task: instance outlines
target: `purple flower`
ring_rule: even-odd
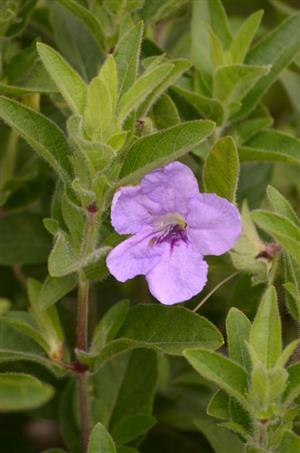
[[[206,283],[208,267],[202,256],[209,255],[222,255],[232,247],[241,233],[241,225],[239,213],[236,207],[228,201],[213,194],[200,193],[196,178],[188,167],[178,162],[174,162],[164,167],[156,169],[143,178],[139,186],[122,187],[116,193],[113,199],[111,214],[112,225],[119,234],[132,234],[133,236],[116,246],[107,257],[107,265],[112,275],[118,280],[123,282],[138,275],[145,275],[151,293],[163,304],[170,305],[185,301],[200,292]]]

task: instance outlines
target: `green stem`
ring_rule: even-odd
[[[193,310],[193,312],[197,312],[202,305],[221,287],[233,278],[239,274],[239,271],[238,271],[231,274],[224,279],[211,290],[197,305]]]
[[[77,350],[88,351],[88,320],[89,314],[90,282],[85,276],[83,272],[79,272],[79,279],[78,297],[77,320],[76,345]],[[81,426],[82,452],[84,453],[88,452],[89,430],[90,432],[89,414],[88,385],[88,370],[83,369],[78,373],[79,399]],[[93,251],[97,243],[98,219],[97,212],[91,212],[87,209],[87,219],[81,249],[82,256],[85,256]]]

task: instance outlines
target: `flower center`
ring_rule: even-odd
[[[166,215],[159,218],[156,226],[157,228],[156,235],[151,239],[150,244],[153,245],[157,243],[169,242],[172,248],[178,241],[187,241],[186,227],[186,223],[184,218],[180,214],[176,213],[171,213]]]

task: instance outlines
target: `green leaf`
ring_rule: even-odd
[[[232,134],[236,137],[237,142],[240,146],[249,140],[261,130],[268,128],[272,126],[273,120],[267,109],[259,105],[251,114],[251,115],[244,120],[239,123],[231,127],[233,128],[228,130],[230,134],[232,130]]]
[[[286,297],[286,303],[288,307],[290,314],[295,318],[293,319],[299,320],[300,318],[300,296],[298,288],[298,287],[299,286],[292,282],[288,282],[283,285],[287,292]]]
[[[214,122],[203,120],[197,121],[190,121],[142,138],[136,141],[130,149],[128,153],[121,171],[121,177],[120,186],[129,182],[137,180],[150,171],[158,166],[163,165],[182,156],[204,140],[213,132],[214,126]]]
[[[119,96],[122,96],[133,84],[136,78],[139,61],[139,57],[142,38],[143,30],[143,26],[142,22],[139,22],[130,29],[119,41],[116,47],[114,54],[117,67],[118,81]]]
[[[201,116],[208,119],[215,121],[218,125],[222,124],[224,117],[224,110],[221,103],[216,99],[192,92],[179,86],[173,86],[172,90],[189,103],[196,109]]]
[[[281,368],[284,367],[291,357],[299,345],[300,341],[300,340],[296,339],[298,340],[294,340],[285,347],[277,361],[275,365],[277,368]]]
[[[165,129],[176,125],[180,122],[180,118],[179,113],[175,104],[171,98],[167,94],[163,94],[154,105],[152,113],[152,117],[157,128],[160,129]]]
[[[217,0],[213,1],[209,0],[194,0],[193,3],[192,28],[192,59],[196,67],[205,78],[211,71],[210,49],[209,40],[209,35],[207,23],[222,43],[225,49],[229,47],[232,39],[225,11],[223,6],[221,0]],[[209,82],[205,81],[206,88],[208,88]]]
[[[145,99],[168,75],[171,71],[173,67],[172,65],[167,63],[156,67],[153,70],[147,71],[139,78],[135,81],[131,87],[123,94],[120,100],[118,108],[119,112],[118,117],[119,124],[123,124],[126,119],[131,112],[138,109],[138,108]]]
[[[247,389],[247,376],[245,370],[237,363],[219,354],[203,349],[189,349],[184,351],[184,356],[201,376],[211,381],[230,395],[236,398],[247,411],[248,405],[245,396]]]
[[[231,202],[235,202],[235,199],[239,174],[239,159],[237,150],[234,142],[231,137],[224,137],[217,141],[208,153],[205,162],[203,172],[203,180],[205,191],[208,192],[215,193],[221,197],[225,198]]]
[[[145,101],[142,105],[138,112],[139,117],[144,117],[148,116],[149,111],[153,105],[170,86],[186,71],[190,68],[191,64],[190,60],[183,59],[179,59],[167,60],[166,58],[165,62],[172,64],[172,68],[169,73],[148,96]]]
[[[285,430],[284,433],[283,437],[279,445],[276,449],[276,453],[296,453],[298,449],[299,452],[300,450],[300,437],[291,431],[289,430]]]
[[[238,64],[243,63],[246,55],[257,30],[259,27],[264,11],[261,10],[254,13],[247,18],[240,28],[233,40],[229,49],[232,55],[233,62]]]
[[[242,451],[243,445],[237,436],[231,432],[217,425],[210,420],[205,418],[198,418],[194,420],[195,426],[203,433],[216,453],[224,453],[224,446],[232,453],[239,453]]]
[[[113,437],[117,443],[122,445],[131,442],[145,433],[156,424],[156,419],[150,415],[144,414],[138,414],[136,415],[132,415],[122,419],[119,423],[116,424],[112,430]]]
[[[288,381],[284,396],[284,403],[287,407],[288,406],[299,396],[300,392],[300,363],[296,363],[287,368],[287,369],[289,377],[288,376]]]
[[[241,101],[258,80],[269,72],[269,67],[265,66],[252,66],[235,64],[235,65],[222,66],[216,71],[213,82],[213,95],[223,103],[228,106],[232,103]]]
[[[117,453],[116,447],[112,438],[106,429],[101,423],[97,423],[93,429],[91,433],[88,448],[88,453]]]
[[[45,353],[37,343],[27,336],[22,333],[20,328],[18,331],[13,328],[5,322],[4,317],[0,319],[0,363],[23,361],[27,361],[37,363],[45,367],[56,376],[61,376],[65,374],[65,371],[58,365],[48,359]]]
[[[165,307],[157,305],[145,305],[141,304],[130,309],[126,319],[117,337],[131,340],[145,344],[169,354],[181,354],[183,350],[189,347],[198,347],[203,346],[214,349],[220,347],[222,343],[222,337],[218,330],[207,320],[199,315],[188,310],[182,307]]]
[[[77,284],[77,279],[76,275],[71,274],[64,277],[54,277],[48,276],[42,285],[41,290],[39,294],[39,298],[38,303],[42,309],[46,309],[60,300],[67,294],[75,288]]]
[[[253,348],[259,360],[268,368],[272,368],[275,364],[281,354],[282,349],[281,330],[281,323],[278,308],[276,291],[274,287],[270,287],[266,291],[261,301],[256,315],[251,328],[250,334],[249,343]]]
[[[273,187],[269,185],[267,189],[267,194],[268,198],[272,205],[272,207],[276,213],[285,217],[297,225],[299,225],[299,220],[297,215],[289,202],[278,190]]]
[[[87,94],[86,105],[84,111],[84,128],[87,135],[94,141],[105,141],[108,129],[111,128],[113,113],[112,97],[107,85],[101,77],[95,77],[90,83],[87,89]]]
[[[54,123],[44,116],[21,104],[13,100],[0,96],[0,117],[10,126],[16,130],[33,149],[50,164],[61,177],[65,181],[69,182],[72,177],[72,171],[68,156],[70,149],[69,145],[63,133]]]
[[[72,112],[76,114],[82,114],[85,104],[87,88],[85,83],[77,73],[63,58],[59,53],[50,47],[40,42],[37,45],[37,50],[44,65]]]
[[[284,133],[273,130],[265,130],[259,132],[248,141],[242,145],[239,149],[240,160],[243,162],[258,161],[277,161],[300,165],[300,141],[297,139]]]
[[[108,342],[114,339],[124,322],[129,309],[129,303],[126,299],[116,304],[110,309],[105,314],[97,326],[94,332],[90,350],[91,353],[96,353],[100,351],[104,346]]]
[[[90,376],[89,385],[95,397],[91,403],[91,419],[99,421],[109,427],[110,431],[117,443],[133,441],[146,433],[154,422],[152,415],[153,404],[157,383],[157,358],[155,352],[143,349],[140,350],[130,351],[120,357],[116,357],[108,363],[104,364],[97,372]]]
[[[88,9],[82,6],[81,4],[74,0],[57,0],[57,1],[75,15],[85,26],[94,38],[99,47],[100,50],[105,51],[105,38],[102,29],[101,23],[95,15],[91,13]]]
[[[246,58],[246,64],[253,65],[272,65],[270,72],[257,83],[248,93],[244,99],[242,107],[237,116],[245,116],[253,110],[265,92],[274,82],[278,77],[282,70],[289,65],[300,49],[300,12],[284,20],[277,28],[276,28],[263,37],[250,51]]]
[[[51,249],[51,238],[43,226],[42,219],[36,214],[27,212],[17,213],[6,215],[0,219],[0,264],[7,266],[29,264],[36,264],[45,262]]]
[[[244,367],[246,370],[250,370],[250,362],[247,347],[245,342],[249,340],[251,325],[251,323],[244,313],[236,308],[232,307],[229,312],[226,319],[226,325],[227,339],[230,358],[234,360]]]
[[[52,277],[62,277],[78,271],[96,262],[101,257],[106,255],[111,248],[109,247],[104,247],[94,250],[91,254],[84,256],[79,256],[72,246],[70,241],[66,234],[60,231],[57,235],[55,244],[49,256],[48,263],[49,272]]]
[[[30,304],[30,311],[40,330],[43,334],[48,346],[48,352],[51,358],[60,359],[63,353],[64,334],[56,308],[53,306],[45,310],[40,307],[39,302],[39,296],[42,285],[37,280],[31,279],[27,279],[27,287]]]
[[[260,210],[252,211],[251,216],[255,223],[273,237],[286,251],[288,253],[300,264],[300,228],[285,217],[275,213],[268,211]]]
[[[44,383],[32,376],[19,373],[0,373],[0,411],[4,412],[34,409],[43,405],[49,401],[53,397],[54,391],[53,387],[48,384]]]
[[[3,313],[6,315],[1,317],[1,322],[6,323],[10,326],[15,330],[25,335],[30,338],[36,343],[45,351],[48,353],[49,350],[47,342],[43,335],[39,330],[37,323],[33,319],[32,315],[24,311],[12,311],[12,310],[7,313]]]

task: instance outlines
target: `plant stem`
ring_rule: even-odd
[[[90,284],[89,280],[85,277],[84,273],[80,271],[79,276],[77,320],[76,345],[77,350],[88,351],[88,324],[89,306]],[[88,370],[83,368],[78,374],[79,396],[80,415],[81,425],[81,431],[82,449],[83,453],[86,453],[88,449],[89,433],[89,412],[88,389]],[[81,251],[83,256],[86,256],[94,250],[97,240],[97,219],[96,212],[92,209],[87,212],[87,220],[83,238]]]
[[[78,297],[77,325],[77,338],[76,345],[77,349],[84,351],[88,350],[87,349],[88,335],[88,320],[89,290],[90,285],[88,280],[83,277],[81,277],[79,282]]]
[[[88,395],[87,386],[88,388],[87,377],[87,372],[78,374],[78,379],[79,389],[80,409],[81,431],[81,435],[82,449],[83,453],[87,453],[88,449],[89,435],[89,412]]]
[[[197,312],[200,307],[213,295],[216,291],[226,283],[239,274],[239,271],[238,271],[231,274],[224,279],[211,290],[199,303],[193,310],[193,312]]]

